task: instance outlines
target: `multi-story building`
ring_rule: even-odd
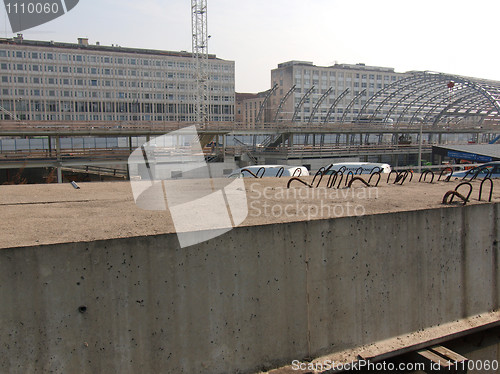
[[[195,121],[196,84],[194,78],[194,63],[191,53],[127,48],[112,46],[91,45],[85,38],[78,39],[78,44],[24,40],[20,34],[13,39],[0,39],[0,110],[0,120],[15,119],[26,121],[47,121],[108,122],[119,123],[123,122],[152,123]],[[234,122],[235,85],[234,62],[220,59],[213,55],[209,55],[208,78],[210,122]]]
[[[271,87],[276,87],[270,98],[270,104],[271,120],[278,123],[314,124],[333,123],[349,123],[356,119],[367,99],[373,96],[376,92],[399,79],[407,75],[403,73],[396,73],[393,68],[366,66],[362,64],[337,64],[327,67],[315,66],[312,62],[298,61],[289,61],[278,65],[278,68],[271,71]]]
[[[236,93],[235,120],[238,125],[243,125],[244,128],[252,129],[256,127],[257,123],[256,124],[259,115],[260,109],[264,101],[268,91],[264,91],[256,94],[252,93]],[[268,117],[268,109],[266,105],[261,114],[262,121],[265,121]]]

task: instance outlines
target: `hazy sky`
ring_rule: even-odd
[[[496,80],[500,80],[498,40],[498,16],[500,12],[500,1],[494,0],[465,1],[461,0],[299,0],[208,0],[209,52],[236,62],[236,91],[241,92],[257,92],[270,88],[270,70],[279,63],[291,60],[305,60],[323,66],[339,63],[363,63],[370,65],[393,67],[398,72],[413,70],[430,70]],[[93,45],[97,40],[103,45],[117,44],[128,47],[191,51],[191,8],[189,0],[80,0],[79,4],[67,14],[46,24],[23,32],[25,39],[31,39],[76,42],[78,37],[88,37]],[[5,11],[2,6],[0,36],[13,37]]]

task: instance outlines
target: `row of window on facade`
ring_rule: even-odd
[[[95,75],[115,77],[136,77],[162,79],[193,79],[193,73],[155,71],[153,72],[140,70],[128,69],[94,68],[74,67],[64,66],[46,65],[12,64],[4,62],[0,64],[0,70],[17,71],[27,71],[31,72],[71,74],[76,74]],[[234,75],[222,75],[211,74],[207,77],[211,81],[231,82],[234,81]]]
[[[0,100],[0,105],[7,110],[15,110],[22,109],[28,111],[74,111],[79,112],[83,111],[98,112],[102,111],[107,112],[125,112],[134,111],[165,113],[174,113],[178,112],[187,113],[194,109],[195,103],[140,103],[136,101],[128,102],[110,102],[88,101],[68,101],[46,100]],[[233,114],[233,105],[214,104],[209,106],[210,111],[217,114]]]
[[[143,89],[161,90],[192,91],[196,88],[194,84],[182,83],[143,82],[139,81],[122,81],[100,80],[71,79],[67,78],[60,79],[56,78],[24,77],[14,77],[14,82],[12,82],[12,77],[6,76],[1,76],[1,83],[12,83],[20,85],[25,84],[37,85],[38,84],[64,86],[79,86],[100,87],[123,87]],[[227,86],[215,85],[210,87],[210,91],[217,92],[232,92],[234,86]],[[25,89],[16,89],[19,91],[25,91]]]
[[[335,86],[335,82],[330,82],[333,84],[322,84],[321,87],[326,91],[327,88],[331,87],[344,88],[342,87],[360,88],[358,87],[365,88],[370,88],[374,89],[375,88],[379,89],[386,88],[389,84],[378,83],[358,82],[357,81],[353,82],[345,82],[339,81]],[[301,88],[303,88],[305,93],[311,87],[311,83],[308,81],[304,81],[304,83],[297,82],[297,79],[295,83],[296,85],[295,92],[301,92]],[[318,87],[318,83],[313,81],[312,86]],[[318,91],[317,87],[313,90]]]
[[[395,75],[372,74],[360,73],[350,73],[339,71],[321,71],[321,80],[327,80],[329,76],[331,81],[337,78],[351,80],[349,79],[374,80],[381,81],[383,80],[387,82],[391,81],[395,81],[399,78]],[[312,79],[319,80],[320,76],[318,70],[311,74],[311,71],[307,70],[302,71],[295,71],[295,78],[300,78],[309,79],[312,75]]]
[[[58,91],[60,90],[20,89],[16,89],[2,88],[0,92],[2,96],[14,96],[17,100],[21,99],[25,96],[42,97],[40,96],[55,97],[66,97],[85,98],[89,97],[93,98],[112,99],[139,99],[154,100],[181,101],[185,100],[194,101],[196,98],[194,94],[153,93],[121,92],[107,91],[109,92],[91,91],[83,91],[79,90],[75,91],[66,90]],[[211,95],[207,98],[211,102],[215,102],[219,101],[226,102],[234,102],[234,98],[231,96]]]
[[[29,116],[22,114],[17,117],[22,120],[47,121],[118,121],[122,122],[133,121],[148,121],[168,122],[187,121],[192,122],[196,121],[196,116],[183,114],[161,115],[137,115],[93,114],[36,114]],[[233,116],[213,115],[209,120],[216,122],[226,122],[235,120]],[[6,114],[0,113],[0,120],[7,120],[12,119]]]
[[[152,67],[174,67],[180,69],[192,70],[196,67],[191,61],[173,61],[165,59],[129,58],[131,57],[117,57],[90,55],[69,54],[63,53],[42,52],[11,50],[0,50],[0,57],[8,57],[18,59],[24,59],[54,61],[61,61],[66,63],[70,62],[96,64],[96,63]],[[209,71],[232,71],[232,64],[209,63],[207,67]]]

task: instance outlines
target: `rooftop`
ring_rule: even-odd
[[[0,207],[2,240],[0,248],[71,242],[89,241],[136,236],[145,236],[174,232],[171,216],[167,211],[154,211],[142,210],[135,205],[129,182],[104,182],[100,183],[80,183],[80,189],[74,189],[71,184],[28,185],[0,186]],[[247,217],[241,226],[256,225],[342,217],[347,216],[379,214],[416,210],[450,208],[441,204],[444,194],[455,187],[460,181],[442,182],[426,183],[419,183],[417,175],[403,185],[386,184],[387,175],[382,175],[378,188],[365,188],[360,181],[355,181],[352,189],[309,188],[297,182],[293,182],[290,189],[286,188],[288,178],[245,179],[249,211]],[[483,192],[483,202],[478,202],[479,182],[474,181],[470,204],[483,204],[489,193],[489,185]],[[183,191],[200,191],[200,180],[184,180],[176,182],[182,184]],[[494,191],[492,202],[500,202],[500,191]],[[468,189],[464,186],[460,192],[466,193]],[[219,181],[226,183],[231,180],[225,179]],[[321,185],[326,185],[326,178]]]
[[[386,72],[390,72],[394,73],[394,68],[388,67],[368,66],[364,63],[350,64],[342,64],[336,63],[332,66],[317,66],[312,63],[313,62],[305,61],[292,60],[278,64],[278,69],[293,66],[306,66],[318,68],[335,68],[339,69],[360,70],[373,71]]]
[[[106,46],[96,43],[95,45],[89,44],[87,39],[83,38],[79,38],[78,43],[73,43],[49,41],[28,40],[24,39],[22,35],[12,38],[0,38],[0,45],[4,44],[11,45],[18,45],[33,47],[58,48],[62,49],[83,50],[105,52],[117,52],[133,54],[143,54],[161,56],[165,56],[186,57],[191,58],[193,57],[192,53],[185,51],[169,51],[148,49],[132,48],[122,47],[118,45]],[[216,59],[216,55],[210,53],[207,58]]]

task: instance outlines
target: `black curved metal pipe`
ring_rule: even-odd
[[[398,175],[399,175],[397,171],[393,170],[392,169],[388,176],[387,181],[388,184],[390,179],[390,178],[393,173],[396,174],[396,179]]]
[[[246,169],[242,169],[241,172],[242,175],[244,173],[242,172],[247,172],[255,178],[259,178],[258,176],[251,171],[245,168]]]
[[[310,188],[314,187],[313,186],[302,180],[298,177],[293,177],[291,178],[290,178],[287,184],[287,188],[290,188],[291,182],[295,180],[298,181],[303,184],[309,187]]]
[[[458,192],[459,187],[461,187],[463,185],[467,185],[469,187],[469,191],[467,196],[466,199],[468,202],[471,195],[473,188],[470,182],[462,182],[455,187],[455,191]],[[451,197],[450,204],[453,200],[453,196]]]
[[[375,183],[374,187],[377,187],[379,182],[380,182],[381,176],[381,172],[375,172],[371,174],[369,180],[368,179],[368,184],[370,184],[371,180],[374,175],[378,175],[378,178],[376,184]]]
[[[355,180],[359,180],[364,184],[369,187],[370,187],[369,183],[366,182],[363,178],[354,176],[353,177],[349,183],[348,186],[348,188],[351,188],[352,185]]]
[[[443,181],[448,182],[449,182],[453,174],[453,169],[450,167],[445,167],[441,172],[437,181],[440,181],[443,174],[446,170],[448,170],[450,171],[450,175]]]
[[[491,178],[487,177],[485,177],[482,181],[480,185],[479,196],[478,200],[481,201],[482,192],[483,184],[488,180],[490,183],[490,192],[488,202],[491,202],[493,190],[493,182]]]
[[[423,176],[423,181],[426,182],[427,175],[429,174],[433,175],[432,176],[430,183],[434,183],[433,182],[435,176],[433,171],[428,169],[425,169],[420,176],[419,181],[420,183],[422,179]]]
[[[453,200],[453,197],[456,196],[462,199],[463,201],[463,205],[466,205],[467,201],[468,201],[467,198],[462,195],[458,192],[453,190],[446,192],[443,198],[442,203],[445,204],[451,204]],[[447,200],[449,196],[452,196],[449,202]]]
[[[346,176],[345,185],[346,186],[348,185],[349,177],[350,174],[351,176],[351,180],[354,176],[354,173],[351,171],[349,171]]]

